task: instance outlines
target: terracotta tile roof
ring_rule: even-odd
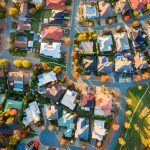
[[[61,40],[61,38],[63,35],[63,29],[56,27],[48,27],[44,29],[43,38],[44,39],[50,39],[57,40]]]
[[[51,8],[60,9],[64,9],[65,4],[65,0],[46,0],[46,7]]]
[[[130,0],[132,8],[135,10],[143,9],[145,7],[143,6],[150,3],[150,0]]]
[[[18,36],[18,39],[17,37],[14,43],[14,47],[22,48],[26,48],[28,44],[28,41],[26,37],[23,38],[25,39],[19,39],[20,36]]]
[[[22,33],[23,32],[26,30],[30,30],[31,28],[31,24],[29,23],[27,23],[21,20],[19,20],[17,27],[16,31],[17,29],[17,31]]]
[[[92,94],[88,93],[86,94],[82,94],[81,97],[81,103],[82,107],[89,107],[93,108],[94,106],[95,96]]]

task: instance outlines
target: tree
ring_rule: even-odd
[[[75,79],[79,79],[80,75],[79,73],[75,71],[73,74],[73,76]]]
[[[6,10],[5,7],[1,6],[0,7],[0,17],[1,19],[5,18],[6,14]]]
[[[127,110],[126,113],[127,116],[131,116],[132,112],[131,110]]]
[[[147,9],[149,13],[150,11],[150,4],[147,4]]]
[[[55,66],[53,70],[54,73],[58,74],[62,71],[62,67],[58,66]]]
[[[42,66],[44,70],[47,70],[48,66],[46,63],[41,63],[41,67]]]
[[[134,127],[135,131],[139,132],[139,126],[136,124],[134,124]]]
[[[116,31],[118,34],[121,30],[121,26],[118,25],[118,27],[117,25],[115,29]]]
[[[36,10],[35,8],[31,8],[30,7],[29,12],[31,15],[35,14]]]
[[[61,138],[60,141],[60,145],[63,146],[68,142],[63,138]]]
[[[30,68],[32,64],[31,63],[31,62],[27,60],[23,60],[22,62],[22,66],[26,69]]]
[[[134,77],[134,81],[137,82],[139,82],[141,80],[141,76],[139,75],[135,75]]]
[[[103,30],[103,34],[108,34],[109,30],[110,31],[106,26]]]
[[[132,105],[132,99],[126,98],[126,102],[128,105]]]
[[[131,128],[131,127],[130,123],[126,122],[125,121],[124,127],[127,129]]]
[[[118,141],[120,145],[124,146],[126,143],[124,139],[122,138],[118,138]]]
[[[7,59],[0,59],[0,68],[7,68],[9,63]]]
[[[35,3],[36,10],[40,10],[42,7],[42,5],[38,3],[36,5]]]
[[[150,74],[147,72],[146,72],[142,74],[142,78],[144,79],[148,79],[150,76]]]
[[[107,82],[109,80],[109,76],[107,75],[102,75],[100,79],[102,83],[103,82]]]
[[[130,16],[129,15],[125,15],[124,17],[124,21],[126,21],[126,22],[130,20]]]
[[[64,43],[67,47],[68,46],[70,42],[70,38],[68,36],[66,39],[65,37]]]
[[[14,17],[15,16],[19,14],[19,12],[17,8],[13,7],[12,6],[9,10],[9,15]]]
[[[14,64],[15,67],[20,68],[22,67],[22,60],[14,60],[13,64]]]
[[[114,22],[114,20],[110,18],[109,20],[108,18],[108,24],[113,24]]]
[[[132,24],[132,27],[135,28],[139,27],[139,25],[140,25],[138,21],[134,21]]]
[[[134,19],[137,19],[139,16],[139,12],[138,11],[134,11],[133,14]]]
[[[5,124],[7,124],[8,125],[13,123],[14,121],[14,117],[10,117],[6,120]]]
[[[119,125],[115,123],[112,125],[113,130],[116,131],[119,129]]]

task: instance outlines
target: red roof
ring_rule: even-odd
[[[60,9],[64,9],[65,4],[65,0],[46,0],[46,7],[51,8]]]
[[[130,0],[132,8],[135,10],[139,10],[144,8],[145,6],[145,5],[150,3],[150,0]]]
[[[43,38],[46,39],[60,40],[63,35],[63,29],[55,27],[48,27],[44,29],[44,31]]]

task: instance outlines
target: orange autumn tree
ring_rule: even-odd
[[[148,79],[150,76],[150,74],[147,72],[146,72],[142,74],[142,79]]]
[[[63,146],[68,142],[63,138],[61,138],[60,141],[60,145]]]
[[[118,125],[120,124],[114,123],[112,126],[113,130],[116,131],[118,130],[120,126]]]
[[[129,15],[125,15],[124,17],[124,21],[126,21],[126,22],[130,20],[130,16]]]
[[[64,42],[65,46],[68,46],[70,42],[70,38],[68,37],[66,38],[65,38]]]
[[[72,57],[75,58],[77,57],[77,54],[74,50],[71,54]]]
[[[74,73],[73,71],[73,76],[75,79],[79,79],[80,75],[79,73],[75,71]]]
[[[109,76],[107,75],[102,75],[100,78],[101,82],[107,82],[109,80]]]
[[[134,77],[134,81],[137,82],[139,82],[141,80],[141,76],[139,75],[135,75]]]

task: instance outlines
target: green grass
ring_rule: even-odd
[[[35,34],[27,34],[28,41],[33,41],[34,35]]]
[[[144,97],[137,110],[133,117],[133,119],[131,123],[131,127],[128,132],[128,134],[125,140],[126,141],[126,145],[121,149],[124,150],[140,150],[144,149],[144,146],[142,142],[143,139],[149,137],[150,135],[150,133],[148,133],[148,124],[150,127],[150,119],[148,119],[148,116],[141,118],[140,117],[140,116],[145,108],[150,106],[149,100],[150,96],[150,88],[149,90]],[[132,110],[132,112],[134,111],[140,99],[146,90],[147,89],[147,85],[143,85],[141,90],[138,89],[138,87],[133,87],[128,89],[127,92],[127,97],[131,99],[132,99],[132,103],[131,107],[127,108]],[[137,124],[140,128],[140,133],[134,130],[134,124]],[[129,121],[131,117],[132,116],[128,117],[126,115],[125,120],[126,122],[130,122]],[[121,136],[122,137],[124,137],[125,131],[125,129],[123,129]],[[118,145],[117,143],[116,150],[118,150],[120,146],[119,143]]]
[[[44,10],[43,14],[44,18],[49,18],[51,14],[52,10],[50,9],[44,9]]]
[[[12,32],[11,34],[10,32],[10,38],[12,41],[13,43],[15,40],[16,36],[16,32]]]
[[[54,59],[49,57],[49,58],[43,56],[39,56],[39,57],[42,63],[43,62],[54,62],[59,64],[64,65],[66,66],[66,62],[65,62],[61,59]]]
[[[36,31],[34,32],[39,32],[39,22],[41,21],[37,20],[32,20],[31,25],[31,30]]]
[[[27,50],[20,50],[17,52],[14,50],[9,50],[9,51],[12,56],[18,56],[25,57],[27,54]]]

